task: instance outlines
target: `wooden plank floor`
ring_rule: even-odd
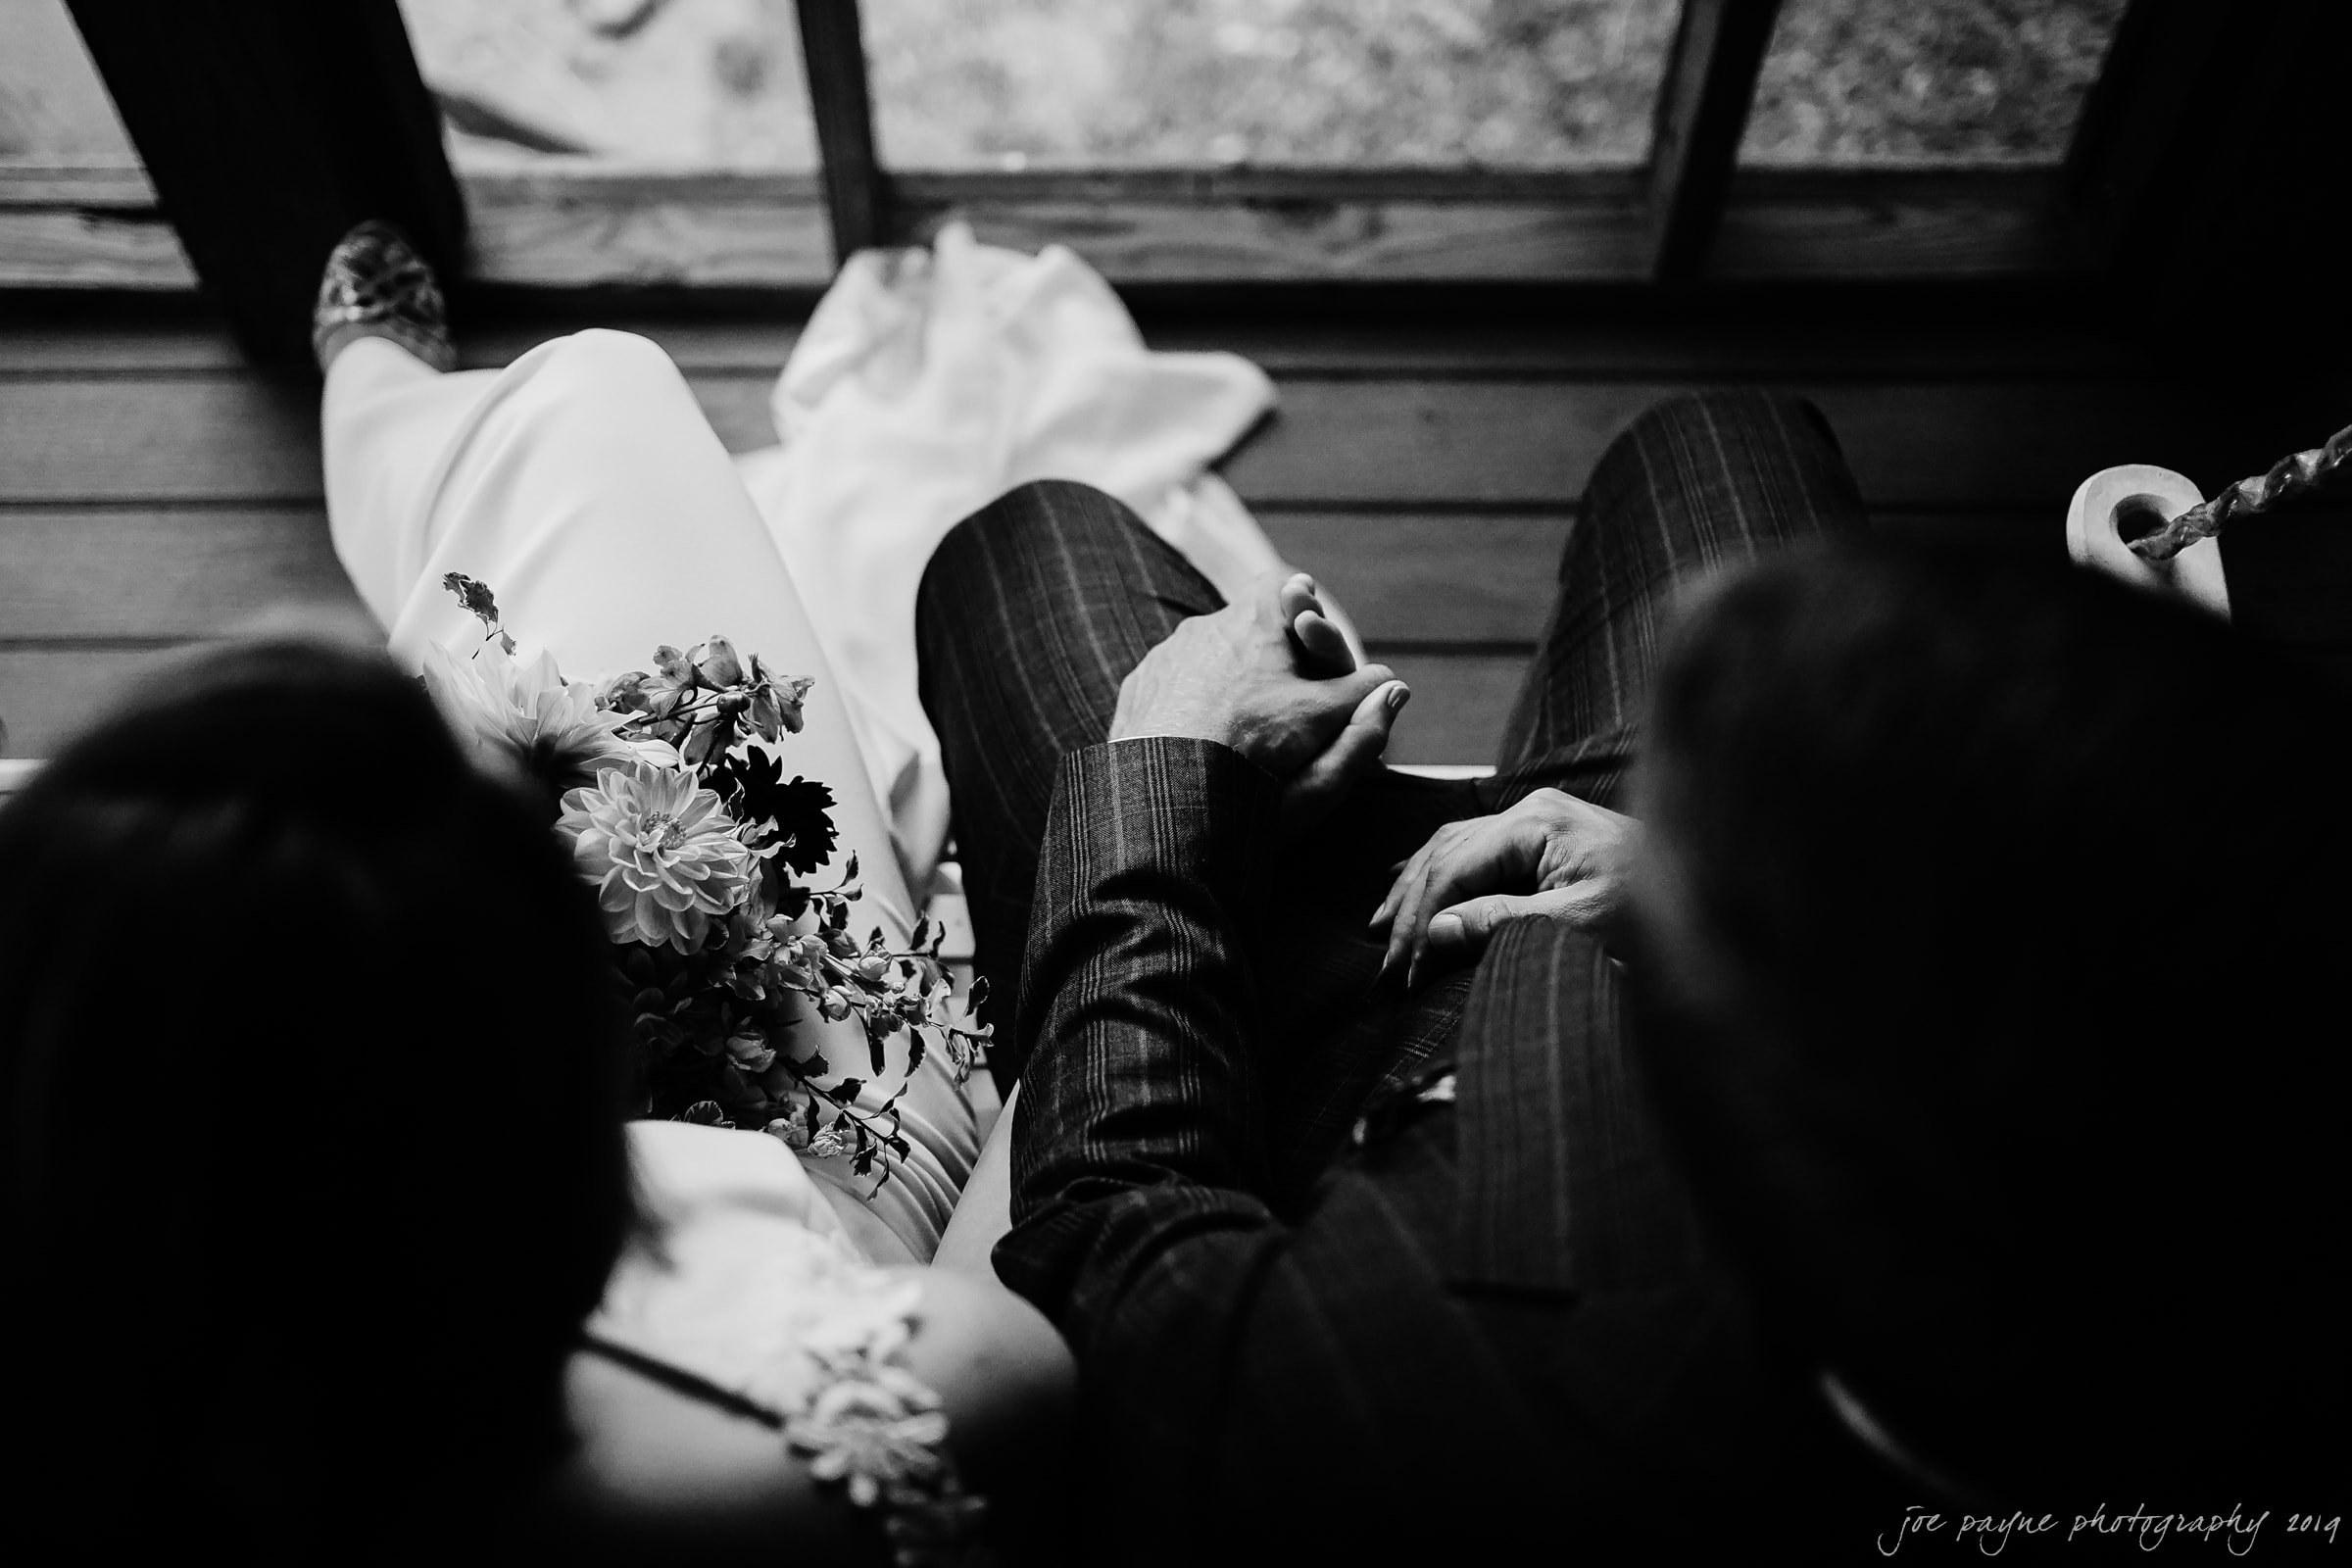
[[[2210,490],[2332,431],[2345,412],[2306,389],[2235,386],[2166,372],[2067,320],[1867,322],[1761,314],[1737,321],[1598,321],[1459,331],[1186,324],[1152,332],[1159,347],[1236,349],[1276,376],[1281,411],[1230,459],[1225,470],[1290,559],[1323,578],[1352,610],[1372,646],[1417,688],[1391,754],[1402,761],[1487,761],[1550,598],[1553,567],[1583,483],[1609,439],[1653,399],[1707,384],[1785,384],[1815,398],[1838,430],[1881,527],[2053,553],[2073,485],[2114,462],[2154,462],[2180,468]],[[42,756],[156,652],[279,607],[354,605],[325,536],[313,382],[260,376],[202,319],[54,323],[19,311],[0,316],[0,706],[8,756]],[[771,442],[764,398],[796,333],[776,321],[600,321],[579,318],[480,332],[463,344],[468,364],[503,365],[541,336],[586,324],[627,324],[662,341],[683,367],[718,432],[737,451]]]

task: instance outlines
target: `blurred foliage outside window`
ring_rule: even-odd
[[[1758,165],[1845,166],[1896,161],[2054,162],[2064,156],[2084,96],[2102,69],[2106,50],[2129,0],[1786,0],[1759,80],[1740,153],[1742,161]]]
[[[1019,167],[1028,164],[1290,164],[1548,167],[1639,164],[1648,153],[1653,104],[1677,19],[1673,0],[863,0],[881,150],[886,163],[908,168]]]
[[[817,162],[793,0],[399,0],[421,72],[442,104],[460,169],[509,167],[554,154],[654,169],[812,171]]]
[[[879,137],[886,164],[905,169],[1261,165],[1581,168],[1636,165],[1647,156],[1654,103],[1679,10],[1676,0],[862,0]],[[557,156],[633,168],[812,171],[817,162],[792,0],[399,0],[425,78],[441,99],[460,168],[515,167]],[[1818,167],[1902,162],[2052,162],[2061,156],[2127,0],[1786,0],[1740,153],[1749,165]],[[131,150],[60,0],[0,0],[0,160],[122,161]]]

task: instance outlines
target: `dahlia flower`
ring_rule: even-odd
[[[685,772],[632,771],[615,767],[599,772],[594,785],[565,793],[559,826],[571,841],[577,867],[596,887],[610,939],[655,947],[665,943],[683,954],[701,949],[713,920],[745,902],[758,868],[758,858],[739,837],[721,800]]]
[[[427,648],[421,669],[425,685],[455,731],[478,751],[515,762],[556,797],[592,781],[603,768],[674,765],[676,752],[660,742],[616,735],[619,716],[600,709],[593,688],[583,682],[564,682],[552,656],[544,651],[527,662],[517,661],[492,638],[467,659],[435,644]]]

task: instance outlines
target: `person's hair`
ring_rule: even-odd
[[[228,1545],[241,1557],[355,1557],[404,1539],[402,1529],[487,1518],[564,1452],[563,1368],[625,1236],[631,1210],[620,1112],[620,1021],[589,898],[531,802],[466,762],[425,694],[380,654],[298,636],[224,645],[182,662],[55,757],[0,814],[0,1185],[10,1243],[0,1259],[0,1331],[16,1447],[7,1534],[66,1549]]]
[[[1671,1136],[1710,1220],[1785,1343],[1838,1378],[1920,1463],[1994,1495],[2124,1482],[2215,1486],[2330,1472],[2343,1454],[2344,973],[2352,923],[2352,817],[2343,803],[2352,717],[2335,690],[2193,611],[2082,571],[1867,543],[1795,555],[1749,569],[1703,596],[1666,650],[1654,691],[1643,808],[1730,983],[1708,1012],[1672,965],[1639,974],[1641,1047]]]

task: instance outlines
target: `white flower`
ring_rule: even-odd
[[[516,660],[493,638],[468,657],[462,657],[437,644],[427,646],[422,666],[424,684],[455,732],[488,759],[515,763],[557,796],[590,781],[604,768],[675,767],[679,760],[673,749],[658,741],[626,738],[616,733],[622,716],[600,709],[590,684],[564,681],[551,654],[543,651],[527,661]]]
[[[726,1052],[735,1064],[745,1073],[754,1075],[765,1072],[774,1062],[776,1054],[766,1043],[764,1037],[755,1033],[733,1035],[726,1042]]]
[[[749,895],[758,864],[717,795],[700,786],[691,772],[632,772],[612,767],[599,773],[594,787],[569,791],[564,798],[559,827],[571,839],[578,868],[596,887],[609,937],[615,942],[636,942],[651,947],[667,944],[684,954],[698,951],[709,935],[711,920],[739,906]]]
[[[769,1120],[763,1131],[779,1140],[789,1149],[799,1152],[808,1149],[811,1139],[804,1114],[789,1114]]]

